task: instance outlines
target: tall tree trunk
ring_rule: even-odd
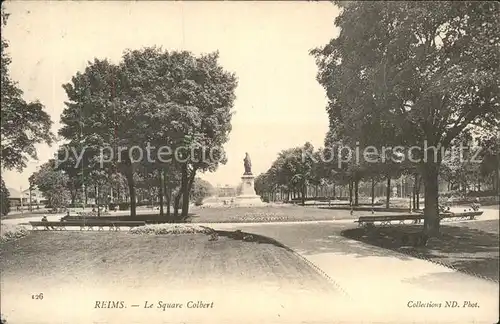
[[[169,220],[171,215],[170,208],[170,207],[172,199],[172,190],[169,186],[168,188],[167,177],[167,171],[165,170],[163,170],[163,190],[165,193],[166,199],[166,203],[167,211],[166,216]]]
[[[333,189],[332,187],[333,192],[332,195],[334,200],[336,197],[336,186],[337,185],[333,184]]]
[[[301,195],[301,202],[302,206],[305,206],[305,197],[307,189],[307,187],[305,184],[302,186]]]
[[[418,189],[420,180],[419,175],[416,173],[414,176],[413,193],[412,191],[413,201],[413,210],[419,209],[418,208],[418,204],[416,200],[417,196]]]
[[[135,218],[136,214],[136,197],[135,182],[133,176],[133,168],[129,155],[125,153],[122,153],[122,160],[124,164],[124,171],[123,173],[126,179],[128,186],[129,190],[130,206],[130,216]]]
[[[421,190],[422,178],[421,176],[418,176],[418,178],[416,190],[416,209],[419,210],[420,208],[420,194]]]
[[[387,175],[386,192],[386,208],[389,208],[390,204],[391,186],[391,179],[390,175]]]
[[[351,206],[353,203],[353,182],[351,181],[349,181],[349,202]]]
[[[172,193],[172,189],[170,188],[166,188],[166,205],[167,209],[166,216],[169,220],[171,216],[171,207]]]
[[[373,208],[375,200],[375,181],[373,177],[371,180],[371,200],[372,208]]]
[[[99,198],[100,192],[98,184],[96,187],[95,185],[95,201],[97,208],[97,217],[100,217],[100,200]]]
[[[179,191],[175,197],[174,198],[174,207],[173,205],[174,213],[174,222],[178,222],[179,220],[179,209],[182,196],[182,193],[179,189]]]
[[[359,202],[359,181],[356,177],[356,180],[354,182],[354,205],[357,206],[358,206]]]
[[[71,198],[71,205],[74,206],[76,199],[76,193],[73,191],[70,192]],[[31,202],[30,200],[30,204],[31,206]]]
[[[434,162],[433,157],[429,162],[424,163],[424,170],[423,175],[424,179],[425,191],[424,224],[424,231],[429,237],[439,235],[439,230],[440,222],[438,204],[438,180],[439,164]]]
[[[183,193],[182,208],[182,212],[181,216],[185,219],[188,215],[190,198],[190,193],[196,174],[196,168],[193,168],[193,169],[189,175],[187,164],[186,163],[185,172],[186,185],[182,188]],[[182,179],[184,179],[184,175],[183,173]],[[183,182],[182,185],[184,185]],[[184,173],[184,168],[183,171]]]
[[[160,217],[163,217],[164,215],[164,207],[163,209],[164,201],[164,191],[163,174],[163,170],[161,169],[158,170],[159,184],[159,195],[160,213]]]
[[[188,168],[187,163],[184,163],[181,168],[181,187],[180,191],[182,195],[182,202],[181,209],[182,207],[181,213],[181,217],[185,217],[184,212],[186,209],[187,211],[188,206],[185,206],[186,203],[189,204],[189,200],[188,179]]]
[[[132,173],[126,175],[126,178],[129,190],[129,194],[130,212],[130,216],[135,218],[136,214],[136,197],[135,184]]]
[[[416,188],[417,178],[415,174],[414,179],[414,181],[412,191],[411,203],[410,203],[412,207],[412,210],[415,210],[416,208]]]

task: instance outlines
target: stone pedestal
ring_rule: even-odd
[[[241,177],[242,181],[242,185],[241,194],[236,197],[235,204],[239,206],[261,206],[266,205],[261,199],[261,197],[256,194],[254,186],[254,181],[255,177],[251,174],[245,174]]]

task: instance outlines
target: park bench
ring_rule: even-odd
[[[398,222],[398,224],[405,224],[405,221],[412,221],[415,223],[420,223],[424,218],[423,213],[418,213],[416,214],[395,215],[385,216],[362,216],[357,220],[358,226],[374,226],[376,222],[381,226],[389,226],[393,224],[393,222]],[[477,216],[479,216],[484,212],[480,211],[472,211],[474,212],[452,213],[449,212],[445,213],[441,213],[440,216],[441,220],[473,220]]]
[[[442,220],[473,220],[478,216],[482,215],[484,211],[470,211],[470,212],[450,213],[446,213],[440,214],[441,221]]]
[[[95,227],[100,231],[107,227],[111,230],[118,231],[123,227],[129,227],[130,230],[132,227],[143,226],[147,224],[143,221],[123,221],[101,220],[71,220],[69,221],[62,221],[57,222],[41,221],[29,222],[33,229],[35,230],[40,228],[58,230],[65,230],[69,227],[80,227],[80,231],[85,229],[89,230],[94,230]]]
[[[358,226],[374,226],[375,222],[379,222],[381,226],[387,226],[392,224],[392,222],[398,222],[399,224],[403,224],[407,221],[412,220],[410,221],[418,222],[422,220],[423,216],[419,214],[408,214],[406,215],[402,215],[380,216],[362,216],[357,220]]]

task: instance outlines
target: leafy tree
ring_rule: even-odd
[[[314,162],[314,147],[308,142],[301,147],[290,148],[279,153],[277,158],[273,163],[270,169],[264,174],[258,176],[256,180],[256,192],[263,193],[275,193],[278,188],[284,188],[289,194],[291,190],[297,190],[300,194],[302,205],[305,205],[305,200],[308,186],[316,181]]]
[[[70,198],[68,187],[69,177],[62,171],[57,169],[55,162],[56,161],[52,159],[42,165],[39,170],[30,177],[32,184],[37,186],[38,188],[48,200],[50,206],[55,209],[65,207]]]
[[[50,145],[54,139],[51,129],[52,122],[49,115],[45,112],[42,104],[37,101],[31,102],[27,102],[22,98],[23,92],[18,86],[16,82],[11,79],[8,69],[11,59],[7,51],[8,43],[3,37],[2,32],[1,45],[1,114],[0,118],[1,122],[0,128],[1,132],[1,153],[2,167],[9,169],[16,169],[20,171],[25,168],[29,158],[37,159],[37,154],[35,144],[42,143],[46,143]],[[1,11],[2,27],[6,26],[8,15],[2,6]]]
[[[124,56],[123,68],[129,84],[128,93],[131,105],[139,105],[143,118],[136,119],[136,123],[141,127],[143,138],[158,147],[167,145],[174,150],[184,148],[180,154],[180,159],[173,160],[174,169],[179,169],[181,174],[180,189],[174,197],[174,213],[176,218],[179,204],[182,198],[182,217],[186,217],[189,206],[189,196],[197,171],[215,171],[219,163],[225,163],[222,145],[227,141],[231,126],[232,106],[235,98],[234,91],[237,85],[236,76],[227,72],[219,65],[217,52],[196,57],[189,52],[169,52],[154,48],[147,49],[126,52]],[[170,164],[165,167],[171,168]]]
[[[355,2],[335,2],[344,10],[334,21],[341,30],[339,37],[313,52],[317,56],[319,71],[318,80],[326,89],[330,107],[339,105],[343,123],[347,125],[363,124],[362,118],[376,114],[380,123],[396,125],[394,138],[401,144],[425,147],[417,157],[423,161],[419,166],[425,185],[425,214],[424,231],[431,236],[439,233],[438,195],[438,174],[442,158],[440,147],[448,148],[454,138],[472,124],[482,127],[490,127],[499,123],[499,74],[500,56],[497,45],[500,38],[500,32],[498,23],[499,2]],[[358,99],[354,101],[350,91],[359,94]],[[369,110],[374,114],[364,114]]]
[[[127,181],[129,192],[131,211],[131,215],[135,217],[136,209],[136,198],[134,176],[134,169],[136,165],[130,157],[128,150],[118,152],[118,148],[122,147],[129,148],[140,143],[140,130],[136,122],[142,112],[127,102],[128,97],[123,94],[128,84],[125,76],[119,66],[112,64],[106,60],[96,60],[90,62],[83,73],[79,72],[72,78],[71,82],[63,85],[69,100],[65,104],[66,106],[61,116],[61,124],[63,125],[59,131],[59,135],[68,140],[67,146],[74,149],[78,155],[83,155],[79,166],[73,161],[63,167],[68,171],[72,166],[75,170],[71,174],[79,173],[83,180],[83,184],[88,188],[94,185],[96,181],[100,183],[101,179],[96,173],[99,169],[109,175],[118,172],[122,173]],[[101,148],[104,154],[112,154],[112,159],[100,161]]]
[[[489,135],[482,136],[479,140],[479,147],[481,148],[480,157],[482,161],[480,165],[480,173],[483,178],[490,181],[492,190],[498,194],[500,188],[499,184],[500,180],[500,136],[498,131],[496,133]]]
[[[190,200],[195,202],[196,203],[200,203],[205,198],[211,196],[215,193],[215,189],[210,182],[207,181],[197,177],[194,181],[191,189],[190,196]]]
[[[0,208],[1,215],[5,215],[4,216],[8,214],[10,210],[10,203],[9,198],[10,194],[7,188],[3,179],[1,179],[0,195],[0,199],[1,209]]]
[[[96,158],[101,147],[111,148],[116,159],[101,166],[105,169],[120,171],[127,180],[131,205],[131,216],[135,215],[136,196],[134,175],[137,168],[147,166],[156,173],[157,180],[154,185],[160,198],[167,192],[167,202],[171,201],[171,195],[174,191],[174,214],[176,218],[182,198],[182,217],[187,216],[189,205],[189,194],[197,172],[214,171],[220,163],[226,163],[222,149],[206,155],[213,148],[221,148],[228,138],[236,84],[236,76],[223,70],[218,63],[218,52],[195,57],[189,52],[168,52],[154,47],[138,50],[126,51],[120,64],[114,65],[105,60],[96,60],[87,67],[84,73],[77,73],[69,84],[64,85],[69,100],[61,118],[63,126],[59,133],[73,145],[83,143],[87,147],[85,161],[90,163],[92,169],[96,169]],[[149,151],[153,161],[134,162],[128,150],[118,153],[118,147],[130,148],[137,145],[143,152]],[[159,161],[158,148],[169,146],[172,152],[184,148],[178,156],[171,156],[168,162]],[[176,173],[180,173],[180,181],[176,181]],[[169,157],[161,156],[168,161]]]

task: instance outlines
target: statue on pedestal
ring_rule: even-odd
[[[244,166],[245,170],[244,175],[252,175],[251,168],[251,162],[250,157],[248,153],[246,153],[246,155],[243,161],[244,161]]]

